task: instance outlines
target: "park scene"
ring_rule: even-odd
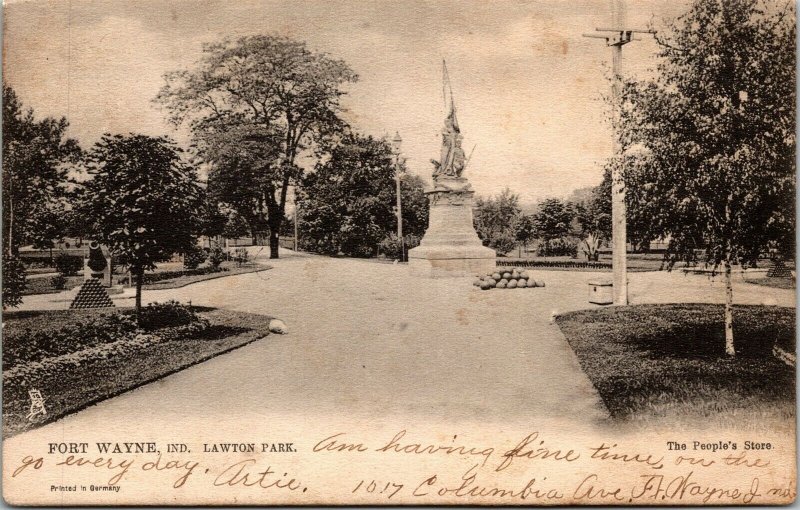
[[[143,412],[156,417],[248,410],[267,420],[279,413],[402,416],[445,421],[563,417],[588,426],[638,430],[694,425],[793,430],[795,418],[795,35],[795,3],[747,0],[623,4],[578,3],[563,45],[547,26],[513,25],[513,11],[496,26],[480,18],[484,4],[465,2],[466,16],[450,16],[443,4],[408,13],[407,32],[389,38],[384,5],[342,6],[353,25],[336,25],[322,3],[301,30],[285,28],[297,20],[287,6],[249,11],[238,5],[222,9],[242,27],[231,32],[203,14],[175,22],[165,1],[151,13],[120,3],[99,14],[88,2],[53,6],[32,2],[8,6],[3,86],[2,161],[3,437],[24,436],[36,429],[139,420]],[[31,22],[61,26],[68,9],[73,23],[69,63],[62,46],[24,38]],[[431,19],[444,19],[455,35],[445,44],[425,30]],[[530,19],[549,19],[547,1]],[[348,41],[349,29],[364,37]]]

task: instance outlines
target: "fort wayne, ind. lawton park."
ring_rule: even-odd
[[[457,2],[147,2],[11,2],[5,6],[2,150],[2,238],[4,495],[10,503],[57,504],[544,504],[788,503],[795,497],[795,20],[795,3],[773,0]],[[105,444],[134,442],[141,451],[105,451],[104,472],[54,462]],[[242,489],[245,464],[229,479],[213,459],[249,460],[260,465],[261,492]],[[80,485],[112,488],[96,494]]]

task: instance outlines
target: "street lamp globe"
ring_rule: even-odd
[[[393,151],[397,156],[400,153],[402,140],[402,139],[399,134],[399,132],[396,132],[395,136],[392,140],[391,143]]]

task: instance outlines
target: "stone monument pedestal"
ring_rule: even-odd
[[[446,277],[473,276],[477,274],[484,274],[494,271],[496,266],[496,255],[495,251],[482,245],[473,225],[472,206],[474,191],[470,190],[465,178],[455,180],[462,185],[462,189],[437,188],[426,193],[430,204],[429,225],[419,246],[408,251],[411,275],[429,277]]]

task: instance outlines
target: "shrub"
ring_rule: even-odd
[[[210,265],[213,270],[219,270],[221,263],[226,260],[227,257],[225,253],[219,246],[214,246],[210,251],[208,256],[208,260]]]
[[[207,252],[201,247],[195,245],[184,253],[184,259],[183,264],[186,269],[195,269],[201,264],[207,260],[208,256]]]
[[[594,233],[589,233],[585,239],[581,243],[581,250],[586,256],[588,261],[593,261],[597,262],[599,258],[599,252],[600,240]]]
[[[28,258],[23,260],[25,265],[28,270],[40,270],[51,269],[53,266],[53,261],[50,259],[32,259]]]
[[[164,303],[152,303],[141,309],[139,320],[139,326],[146,331],[151,331],[167,327],[184,326],[196,322],[200,319],[191,308],[176,301],[171,300]]]
[[[59,273],[63,276],[69,276],[76,275],[83,266],[83,261],[82,257],[74,255],[69,255],[65,253],[60,253],[54,260],[54,266]]]
[[[495,250],[498,256],[503,256],[512,251],[517,247],[518,243],[514,234],[510,232],[501,232],[491,237],[488,242],[487,246]]]
[[[340,250],[341,254],[348,257],[363,258],[370,258],[376,256],[376,252],[377,244],[371,244],[360,237],[354,237],[343,240],[340,246]]]
[[[408,250],[419,246],[419,237],[412,234],[403,236],[403,243],[400,243],[400,238],[392,231],[378,246],[378,252],[390,259],[401,259],[401,250],[405,249],[405,253],[402,254],[402,260],[408,259]]]
[[[577,255],[578,248],[576,243],[563,239],[556,239],[549,242],[541,243],[537,249],[537,256],[567,256],[575,258]]]
[[[247,263],[249,259],[249,255],[245,247],[239,247],[235,249],[234,254],[233,260],[236,262],[237,266],[241,266],[246,263]]]
[[[24,265],[20,259],[14,256],[4,255],[2,262],[2,294],[3,308],[10,307],[15,307],[22,303],[22,295],[26,287],[26,278]]]
[[[420,245],[420,238],[412,234],[404,236],[404,244],[401,244],[400,239],[395,233],[390,233],[379,245],[379,253],[384,255],[388,258],[393,259],[401,259],[401,249],[406,250],[403,254],[403,260],[407,260],[407,251]]]
[[[379,243],[379,253],[390,259],[399,259],[401,247],[400,238],[395,233],[391,233]]]
[[[66,289],[67,279],[62,273],[51,278],[50,282],[52,287],[57,290],[62,290]]]

